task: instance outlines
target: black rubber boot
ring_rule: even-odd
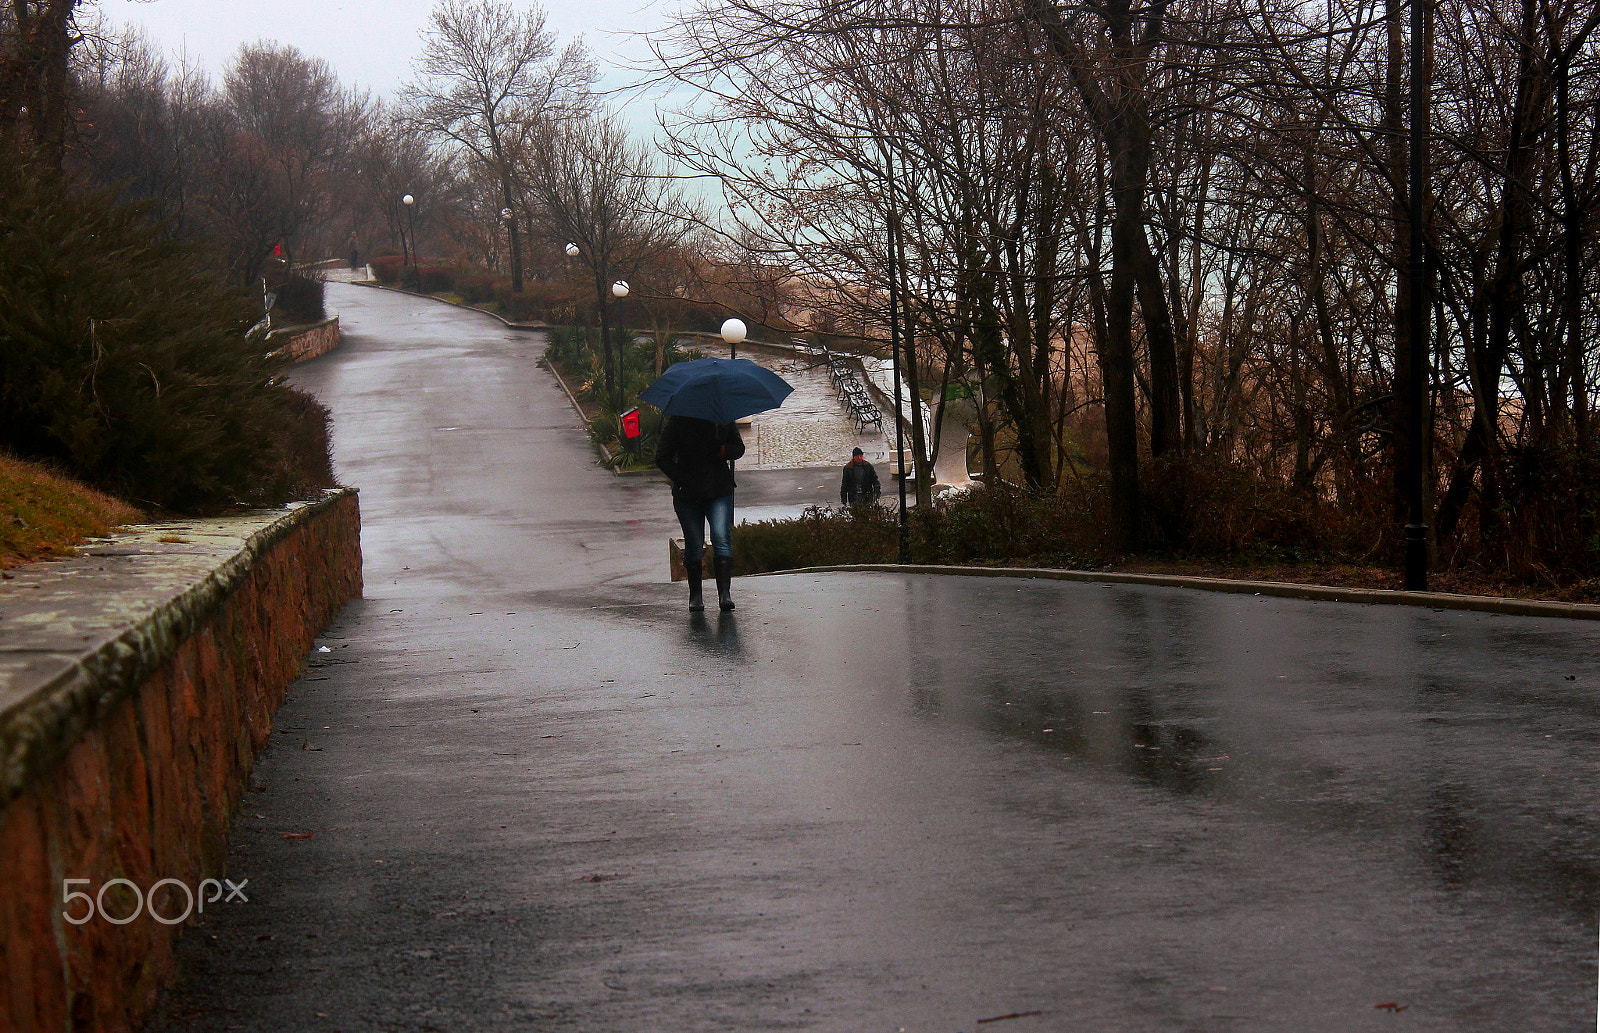
[[[685,562],[685,570],[689,588],[689,611],[694,612],[704,611],[704,606],[702,591],[702,576],[703,564]]]
[[[732,562],[731,557],[714,556],[714,572],[718,593],[720,609],[724,611],[734,610],[735,605],[731,597],[731,570]]]

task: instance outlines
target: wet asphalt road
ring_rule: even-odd
[[[235,827],[230,876],[249,879],[250,901],[212,912],[181,944],[187,980],[165,999],[152,1030],[946,1031],[1577,1030],[1595,1023],[1600,862],[1600,628],[1585,623],[1028,580],[844,574],[739,579],[733,617],[691,620],[664,572],[672,515],[661,483],[597,470],[568,404],[534,361],[542,340],[441,305],[356,287],[329,286],[349,335],[341,350],[296,374],[335,410],[338,470],[362,489],[367,595],[346,610],[286,703]],[[741,488],[741,502],[769,502],[825,480],[785,473]]]

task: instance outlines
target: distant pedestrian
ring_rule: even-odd
[[[720,609],[726,611],[736,608],[731,596],[731,529],[733,516],[735,481],[733,463],[746,452],[737,425],[684,416],[669,416],[664,418],[656,453],[656,464],[671,481],[674,507],[684,534],[684,561],[690,592],[690,611],[703,611],[702,586],[703,555],[706,527],[709,523]]]
[[[841,504],[848,506],[860,501],[874,502],[881,493],[879,478],[874,466],[865,460],[863,450],[858,447],[853,449],[851,462],[843,467],[840,492]]]
[[[356,234],[353,231],[350,236],[348,245],[349,251],[349,268],[353,271],[359,267],[359,248]]]

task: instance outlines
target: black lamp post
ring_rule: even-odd
[[[515,245],[515,233],[514,214],[509,207],[503,207],[498,214],[506,229],[508,249],[508,259],[512,258],[511,250]],[[517,293],[521,288],[515,281],[513,287],[513,293]],[[514,281],[518,278],[513,276]]]
[[[1430,366],[1430,289],[1426,229],[1428,187],[1427,166],[1430,127],[1426,53],[1429,40],[1430,0],[1411,0],[1409,75],[1410,80],[1408,212],[1410,227],[1409,279],[1410,283],[1409,342],[1410,360],[1406,385],[1409,413],[1407,498],[1408,522],[1405,527],[1404,586],[1407,591],[1426,591],[1428,586],[1428,559],[1425,478],[1431,466],[1427,439]]]
[[[596,304],[605,376],[613,389],[618,411],[622,411],[622,392],[620,372],[620,360],[614,364],[612,359],[607,298],[604,288],[605,270],[594,264],[592,269],[596,294]],[[629,288],[625,282],[619,280],[612,285],[611,293],[619,298],[626,296]],[[576,242],[569,242],[564,249],[569,259],[577,257],[582,251]]]
[[[626,341],[618,341],[616,365],[616,402],[618,413],[622,413],[624,389],[624,358],[626,350]],[[611,293],[620,300],[628,296],[630,289],[629,284],[624,280],[619,279],[612,284]]]
[[[419,261],[414,219],[415,198],[409,193],[402,197],[402,203],[406,206],[411,244],[411,266],[415,274]]]
[[[895,206],[896,192],[892,155],[885,153],[886,177],[889,189],[888,238],[888,265],[890,276],[889,310],[895,414],[899,512],[898,535],[898,561],[903,564],[909,562],[908,514],[902,397],[901,365],[902,339],[900,322],[899,219]],[[914,418],[921,418],[915,399],[911,399]]]

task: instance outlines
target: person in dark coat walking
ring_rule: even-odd
[[[703,611],[702,586],[703,554],[706,528],[709,523],[720,609],[727,611],[736,608],[731,596],[731,530],[733,515],[735,482],[733,462],[742,457],[746,449],[735,423],[717,424],[707,420],[681,416],[669,416],[664,419],[656,452],[656,464],[672,483],[673,506],[684,533],[684,561],[690,592],[690,611]]]
[[[843,468],[840,492],[841,504],[847,506],[859,501],[875,501],[881,493],[879,478],[873,465],[865,460],[862,449],[858,447],[853,450],[851,462]]]

